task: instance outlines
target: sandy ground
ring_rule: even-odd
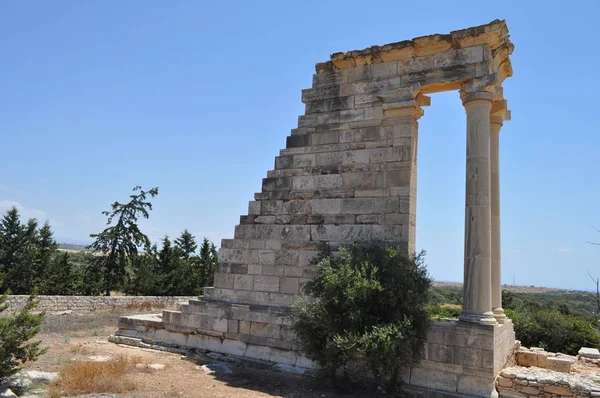
[[[198,365],[210,363],[210,359],[182,359],[181,355],[118,345],[107,342],[108,336],[116,331],[118,312],[96,312],[85,314],[47,315],[43,330],[38,336],[49,349],[36,363],[28,364],[27,369],[57,372],[66,361],[87,360],[91,356],[116,356],[122,354],[136,358],[136,362],[150,364],[165,364],[164,370],[132,369],[127,377],[136,384],[136,389],[130,393],[118,396],[127,397],[187,397],[191,398],[276,397],[302,398],[343,397],[366,397],[374,394],[364,391],[352,394],[342,394],[327,384],[316,379],[249,367],[242,365],[226,364],[234,372],[230,375],[205,373]]]

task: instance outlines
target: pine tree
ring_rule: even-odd
[[[193,235],[186,229],[181,233],[179,238],[175,239],[175,245],[181,249],[184,258],[190,258],[196,251],[198,246]]]
[[[48,266],[44,283],[40,285],[39,289],[42,294],[53,295],[70,295],[74,294],[75,288],[75,276],[72,269],[72,265],[69,260],[69,254],[65,252],[55,257]]]
[[[34,314],[32,313],[39,301],[34,296],[30,296],[22,309],[13,315],[6,316],[1,314],[9,307],[6,302],[7,296],[0,296],[0,343],[0,380],[18,372],[19,366],[28,361],[34,361],[47,350],[40,347],[41,341],[30,341],[40,330],[44,315],[44,313]]]
[[[207,238],[204,238],[200,248],[200,258],[199,260],[201,269],[200,273],[201,273],[199,290],[198,294],[202,294],[202,288],[208,286],[212,286],[214,279],[214,275],[218,268],[218,253],[216,248],[214,244],[210,242]]]
[[[147,200],[148,195],[153,198],[158,194],[158,188],[153,188],[146,192],[137,186],[132,190],[139,193],[130,194],[130,201],[124,204],[116,202],[111,205],[111,210],[102,212],[108,218],[107,223],[108,227],[100,233],[90,235],[95,240],[90,247],[98,256],[94,258],[92,264],[96,271],[102,271],[105,293],[107,297],[115,286],[124,283],[127,265],[138,256],[138,248],[151,246],[148,238],[139,228],[137,224],[140,216],[147,219],[152,208],[152,204]],[[115,219],[116,223],[111,225]]]
[[[58,245],[53,237],[53,232],[48,222],[45,222],[44,224],[37,234],[35,249],[35,267],[34,284],[43,292],[47,279],[54,277],[53,273],[62,270],[57,270],[52,267],[53,263],[53,258],[58,250]],[[60,291],[56,293],[45,293],[48,294],[71,294],[69,293],[61,293]]]
[[[7,211],[0,222],[0,276],[3,276],[3,280],[1,292],[10,292],[13,294],[24,294],[29,293],[32,286],[32,271],[30,263],[28,267],[29,251],[31,244],[31,240],[35,235],[35,229],[37,225],[35,220],[30,220],[26,226],[21,223],[19,214],[17,209],[14,207]]]

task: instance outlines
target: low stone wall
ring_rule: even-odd
[[[156,308],[175,308],[178,302],[184,302],[197,297],[179,296],[65,296],[41,295],[36,297],[41,301],[35,310],[50,312],[71,311],[86,312],[116,308],[129,308],[133,309]],[[9,311],[16,311],[22,308],[28,298],[26,295],[12,295],[8,297]]]
[[[496,387],[500,398],[524,398],[536,396],[541,398],[560,397],[571,397],[575,398],[600,397],[600,386],[595,379],[595,374],[573,374],[557,372],[547,369],[535,367],[510,367],[502,370],[496,380]]]

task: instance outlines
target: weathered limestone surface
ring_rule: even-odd
[[[570,397],[575,398],[592,397],[596,397],[600,396],[600,386],[597,381],[597,376],[594,374],[574,374],[562,373],[550,370],[533,367],[526,368],[522,367],[511,367],[502,370],[496,380],[496,387],[501,398],[552,397]]]
[[[355,241],[380,241],[401,243],[411,252],[415,249],[418,120],[430,104],[428,93],[460,89],[467,113],[468,141],[465,258],[465,309],[460,322],[436,325],[429,335],[425,359],[405,377],[414,388],[425,388],[456,395],[490,396],[494,388],[494,375],[510,360],[514,345],[513,324],[491,310],[498,307],[492,294],[492,283],[500,283],[499,277],[492,277],[492,238],[499,246],[499,222],[492,235],[492,180],[491,146],[491,117],[506,109],[500,84],[513,73],[508,55],[513,51],[505,21],[494,21],[487,25],[349,52],[333,54],[329,61],[317,64],[312,87],[301,92],[306,113],[300,117],[270,171],[236,227],[233,238],[221,241],[220,266],[212,288],[207,288],[203,296],[182,306],[179,311],[164,311],[161,319],[123,318],[120,323],[119,338],[200,349],[303,369],[312,364],[297,353],[289,315],[290,307],[304,284],[315,275],[310,262],[323,242],[335,245]]]

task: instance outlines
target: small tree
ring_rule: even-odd
[[[199,261],[200,271],[200,290],[197,294],[202,294],[202,288],[208,286],[212,286],[214,282],[214,276],[219,266],[218,257],[218,251],[215,245],[206,238],[204,238],[200,248],[200,257]]]
[[[10,316],[0,316],[0,379],[7,377],[14,374],[19,370],[19,366],[28,361],[34,361],[47,350],[40,347],[41,341],[29,342],[40,330],[41,324],[43,320],[44,314],[42,313],[36,315],[31,313],[39,302],[31,295],[23,308],[14,315]],[[6,302],[7,296],[0,296],[0,314],[9,308]]]
[[[304,292],[311,298],[303,297],[299,298],[293,307],[294,328],[299,339],[300,349],[311,359],[316,361],[327,376],[333,378],[341,370],[350,377],[349,362],[356,366],[367,366],[382,389],[393,390],[397,384],[400,370],[419,359],[429,322],[426,308],[431,281],[423,263],[423,254],[411,255],[398,246],[373,244],[353,244],[340,247],[338,254],[325,249],[316,258],[316,278],[305,285]]]
[[[132,190],[139,193],[130,195],[130,201],[123,204],[118,202],[112,203],[111,210],[102,212],[108,217],[107,223],[108,227],[100,233],[89,235],[96,240],[90,246],[94,252],[99,255],[93,259],[93,267],[97,270],[102,272],[105,294],[109,296],[112,288],[117,284],[123,284],[126,273],[126,267],[130,260],[138,256],[138,248],[151,246],[148,238],[139,228],[137,224],[140,216],[147,219],[152,208],[152,204],[147,200],[148,195],[153,198],[158,194],[158,188],[153,188],[148,191],[143,191],[139,185]],[[115,224],[111,225],[115,219]]]
[[[48,266],[44,283],[39,286],[39,290],[41,294],[52,295],[72,295],[75,291],[76,279],[77,279],[72,267],[69,254],[65,252],[56,256]]]

